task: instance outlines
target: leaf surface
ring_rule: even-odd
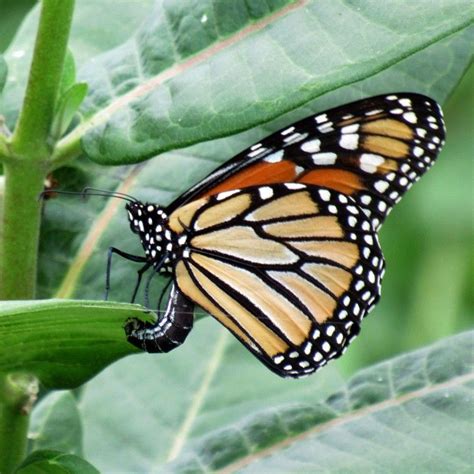
[[[139,352],[127,342],[122,328],[125,321],[130,317],[145,317],[144,309],[136,305],[88,301],[47,300],[43,301],[5,302],[0,303],[0,337],[3,349],[0,354],[0,372],[26,372],[35,375],[46,388],[74,388],[86,381],[112,362],[126,355]]]
[[[300,380],[282,380],[256,361],[254,357],[223,328],[209,317],[198,322],[184,345],[177,350],[167,354],[146,355],[125,359],[110,367],[85,387],[80,406],[84,424],[84,452],[86,457],[104,472],[126,471],[131,472],[161,472],[167,460],[179,457],[190,441],[227,426],[233,426],[248,415],[270,406],[274,408],[274,417],[278,419],[278,407],[284,406],[292,399],[296,405],[299,400],[323,400],[343,383],[333,366],[326,369],[318,376]],[[122,449],[124,436],[127,440],[127,450]],[[271,426],[263,424],[262,430],[271,430]]]
[[[210,351],[207,367],[218,364],[204,394],[201,387],[207,378],[197,352],[187,354],[188,378],[173,376],[179,366],[180,355],[168,364],[154,364],[152,358],[143,359],[143,365],[131,367],[130,360],[123,361],[110,368],[89,384],[82,402],[86,434],[85,449],[88,458],[104,471],[123,469],[134,472],[212,472],[222,469],[226,472],[363,472],[457,472],[469,469],[471,458],[471,440],[473,389],[474,385],[473,332],[467,332],[440,341],[426,348],[395,358],[361,371],[351,378],[346,385],[327,396],[326,369],[313,377],[293,383],[271,379],[248,364],[245,357],[232,358],[238,346],[225,341],[224,352]],[[113,456],[125,434],[130,437],[126,453]],[[209,335],[217,348],[222,346],[221,337],[210,331]],[[198,340],[193,341],[195,350],[202,350]],[[112,413],[115,421],[112,426],[107,422]],[[107,415],[99,415],[107,404]],[[194,405],[200,396],[199,407]]]
[[[103,164],[119,164],[139,162],[162,152],[229,135],[259,125],[307,103],[326,93],[371,77],[459,31],[468,28],[474,22],[474,5],[467,0],[429,2],[429,9],[422,2],[392,1],[381,4],[371,1],[319,1],[273,2],[268,9],[242,11],[237,17],[231,9],[214,9],[210,0],[199,3],[199,8],[190,8],[196,2],[157,3],[154,12],[133,37],[121,46],[82,68],[80,78],[90,84],[90,93],[84,104],[83,114],[90,117],[68,139],[84,136],[83,145],[88,157]]]
[[[30,454],[22,464],[15,472],[17,474],[99,474],[99,471],[86,461],[78,456],[63,453],[59,451],[51,450],[41,450]]]
[[[52,449],[60,451],[64,453],[82,455],[82,445],[83,435],[81,418],[74,395],[69,391],[52,391],[39,401],[33,411],[29,428],[30,450],[34,451],[46,449]]]

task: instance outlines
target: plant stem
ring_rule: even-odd
[[[43,164],[19,162],[15,163],[4,163],[4,177],[5,177],[2,215],[3,221],[1,238],[0,261],[0,300],[27,299],[33,299],[35,295],[37,258],[40,224],[40,216],[41,204],[38,199],[39,193],[43,190],[46,173],[42,168]]]
[[[17,125],[12,138],[12,154],[29,159],[45,159],[51,151],[48,141],[49,135],[60,84],[74,6],[74,0],[42,0],[42,6],[32,62],[24,101]]]
[[[3,141],[1,149],[4,163],[4,192],[1,212],[0,237],[0,300],[13,299],[31,299],[35,298],[38,247],[41,212],[41,206],[38,197],[43,188],[51,157],[53,145],[49,138],[60,86],[75,0],[42,0],[40,19],[25,97],[16,127],[10,142]],[[0,470],[1,474],[13,472],[26,454],[28,422],[28,415],[35,398],[31,390],[31,376],[16,374],[0,374]]]
[[[43,0],[38,30],[25,97],[17,125],[10,142],[8,160],[4,162],[5,184],[0,242],[0,299],[31,299],[35,297],[37,256],[40,221],[40,204],[37,197],[43,188],[43,183],[48,171],[48,164],[52,152],[49,135],[62,75],[74,5],[74,0]]]
[[[24,457],[26,452],[29,415],[33,403],[36,399],[38,388],[37,381],[32,376],[21,374],[0,375],[0,473],[7,474],[13,473],[16,467],[20,464]]]

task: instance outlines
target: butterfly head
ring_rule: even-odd
[[[133,232],[140,235],[153,234],[153,235],[160,231],[159,226],[163,224],[167,220],[167,216],[163,209],[157,205],[135,201],[136,202],[127,203],[126,208],[128,215],[130,227]]]
[[[154,260],[158,258],[162,253],[162,249],[166,247],[167,238],[170,233],[167,225],[168,217],[163,208],[153,204],[136,201],[127,203],[126,208],[128,215],[130,227],[133,233],[138,234],[147,256]]]

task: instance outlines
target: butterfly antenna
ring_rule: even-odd
[[[99,193],[105,196],[115,197],[120,198],[127,200],[131,202],[137,202],[138,200],[134,197],[128,194],[116,191],[108,191],[95,188],[91,187],[87,187],[83,189],[82,193],[85,195],[100,195],[94,193]]]
[[[38,200],[44,199],[44,197],[50,194],[72,195],[76,196],[80,196],[85,199],[88,195],[89,196],[112,197],[128,201],[129,202],[137,202],[137,199],[127,194],[118,192],[109,191],[86,187],[81,192],[75,191],[67,191],[54,189],[50,189],[43,191],[39,194]]]

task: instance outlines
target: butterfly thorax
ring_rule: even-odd
[[[139,236],[147,258],[157,270],[163,273],[172,273],[172,269],[175,261],[179,256],[181,252],[181,240],[179,236],[171,230],[168,224],[168,215],[162,207],[152,204],[137,201],[126,205],[131,230]]]

